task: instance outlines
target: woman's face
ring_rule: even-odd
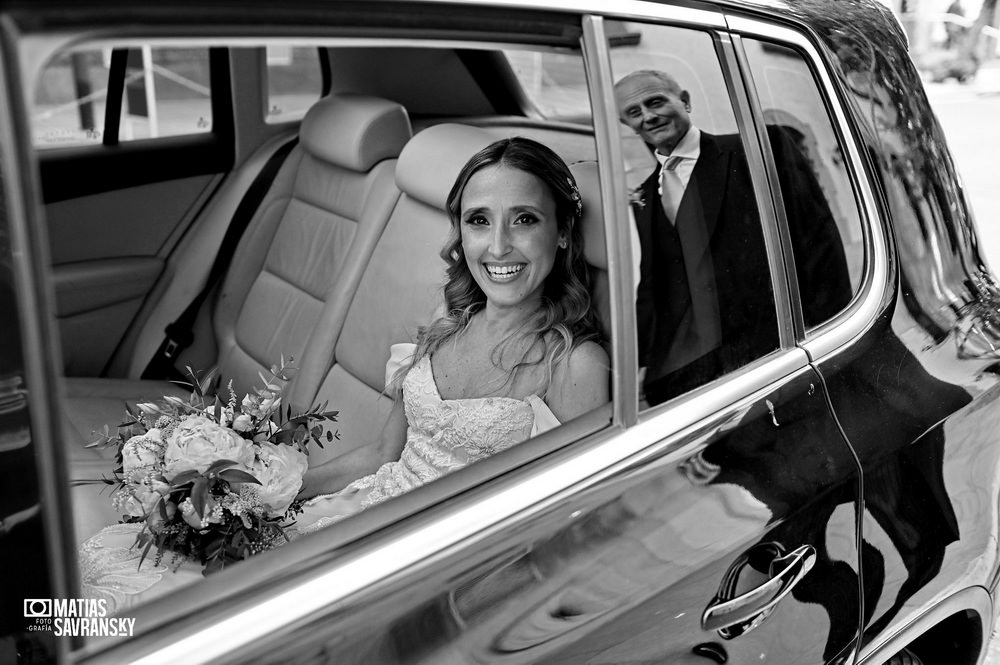
[[[519,307],[541,298],[545,281],[552,269],[559,244],[563,239],[558,229],[555,198],[542,180],[530,173],[502,165],[484,167],[469,179],[461,198],[460,232],[465,259],[474,279],[486,295],[488,304],[497,307]]]

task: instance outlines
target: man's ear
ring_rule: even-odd
[[[680,94],[680,99],[684,104],[690,111],[690,96],[687,90],[682,90]]]

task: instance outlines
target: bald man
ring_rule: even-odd
[[[701,131],[690,122],[691,97],[668,73],[643,69],[625,76],[614,86],[620,121],[642,138],[654,152],[658,165],[639,189],[633,208],[641,248],[640,281],[637,290],[637,315],[640,365],[646,368],[644,386],[647,401],[654,405],[694,388],[762,356],[778,347],[776,314],[761,224],[739,135],[717,137]]]

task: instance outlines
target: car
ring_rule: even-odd
[[[971,664],[985,662],[998,583],[1000,289],[981,256],[971,209],[895,17],[876,0],[822,2],[517,0],[146,2],[2,2],[0,305],[7,323],[0,327],[0,661],[27,663],[582,663]],[[412,340],[440,301],[449,189],[464,161],[492,140],[521,135],[548,145],[569,164],[582,195],[585,254],[610,364],[610,404],[321,530],[122,611],[124,632],[91,631],[109,598],[136,581],[127,565],[95,594],[82,542],[120,517],[94,480],[113,471],[113,454],[85,446],[128,405],[176,391],[166,379],[185,367],[213,369],[244,392],[280,357],[297,359],[287,398],[299,408],[323,402],[338,411],[337,440],[309,454],[334,460],[374,438],[392,402],[382,394],[390,344]],[[657,397],[647,356],[669,342],[638,319],[636,302],[649,270],[641,218],[657,204],[646,181],[659,162],[619,109],[616,84],[632,72],[667,72],[681,84],[695,126],[732,146],[724,173],[747,181],[735,212],[743,233],[687,279],[705,282],[726,335],[718,368]],[[721,189],[702,196],[704,208],[723,207]]]

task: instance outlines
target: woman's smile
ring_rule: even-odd
[[[523,263],[510,264],[484,263],[484,265],[490,278],[494,281],[499,282],[509,282],[515,280],[521,273],[527,264]]]

